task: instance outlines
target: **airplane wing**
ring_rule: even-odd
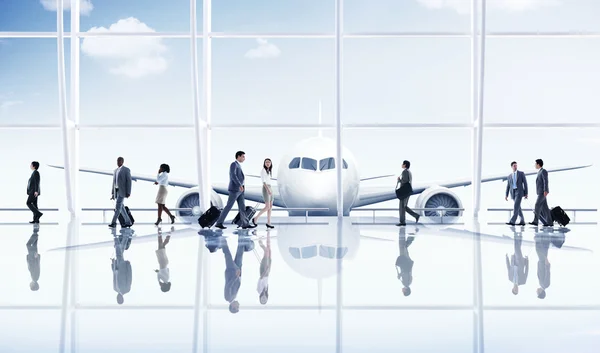
[[[353,208],[365,206],[372,204],[396,199],[395,189],[391,187],[374,187],[369,188],[360,189],[358,198],[353,207]],[[472,182],[470,178],[464,178],[452,181],[432,182],[413,185],[413,195],[419,194],[428,188],[435,185],[448,188],[453,188],[461,186],[469,186]],[[503,181],[507,180],[508,173],[503,173],[482,178],[482,183],[497,181]],[[573,166],[549,169],[546,169],[549,173],[580,169],[590,167],[593,165],[587,165],[583,166]],[[537,170],[524,172],[527,176],[537,174]]]
[[[259,178],[260,180],[261,176],[257,175],[248,175],[246,174],[245,176],[255,178]],[[269,178],[274,181],[277,181],[277,178],[271,178],[273,177]]]
[[[390,177],[395,176],[394,174],[389,174],[391,175],[386,175],[371,177],[364,178],[360,179],[360,181],[364,181],[378,179]]]
[[[262,186],[246,186],[245,199],[248,200],[262,203],[264,201],[262,195]],[[197,183],[169,178],[169,184],[172,186],[176,186],[186,188],[192,188],[197,187]],[[111,176],[113,175],[113,171],[87,168],[80,168],[79,171],[87,173]],[[131,173],[132,180],[139,181],[156,182],[156,176],[136,174]],[[274,197],[273,205],[277,207],[286,207],[280,197],[277,189],[273,187]],[[228,185],[213,185],[213,190],[217,193],[223,195],[228,195]],[[64,169],[64,166],[48,165],[50,167],[60,169]]]

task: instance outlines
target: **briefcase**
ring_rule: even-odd
[[[395,190],[397,198],[400,200],[404,200],[412,195],[413,191],[411,183],[405,183],[399,188]],[[399,183],[399,181],[396,186],[397,187]]]

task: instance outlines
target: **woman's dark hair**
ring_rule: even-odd
[[[272,176],[272,170],[273,164],[271,160],[272,159],[266,158],[263,163],[263,167],[267,172],[268,174]],[[266,162],[269,161],[271,162],[271,166],[269,167],[266,166]]]
[[[30,164],[35,168],[33,169],[38,170],[39,168],[39,162],[35,161],[34,161]]]
[[[170,173],[170,168],[168,164],[161,164],[160,167],[162,170],[168,173]]]
[[[406,167],[406,169],[410,169],[410,162],[408,160],[404,160],[403,163]]]

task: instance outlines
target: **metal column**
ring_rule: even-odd
[[[199,190],[199,205],[202,212],[206,210],[210,207],[210,186],[209,182],[210,166],[208,158],[210,154],[208,150],[210,144],[208,130],[208,123],[210,120],[210,75],[210,70],[204,72],[203,87],[204,119],[200,113],[198,74],[197,31],[197,13],[196,0],[190,0],[190,20],[191,42],[192,80],[194,122],[196,143],[197,170]],[[204,0],[203,31],[203,56],[205,71],[207,66],[207,55],[210,59],[210,40],[206,32],[210,30],[210,17],[211,0]],[[210,69],[210,61],[208,66]]]
[[[335,61],[336,69],[335,76],[336,80],[335,85],[335,92],[336,96],[335,107],[336,133],[336,156],[337,198],[337,214],[338,218],[343,217],[343,184],[342,173],[343,169],[342,142],[341,101],[342,89],[341,85],[342,65],[341,59],[342,51],[342,12],[343,0],[336,0],[335,13]]]
[[[63,5],[62,1],[57,1],[57,34],[58,78],[59,113],[61,118],[61,123],[63,142],[63,154],[65,169],[65,186],[67,206],[72,218],[75,214],[74,199],[71,177],[72,175],[71,154],[71,147],[69,143],[69,133],[72,128],[72,124],[68,118],[67,109],[66,86],[64,48],[64,34],[63,11]]]
[[[480,111],[479,108],[479,87],[480,67],[479,59],[480,55],[478,39],[479,26],[478,25],[479,18],[478,9],[478,0],[472,0],[471,7],[471,104],[472,128],[472,182],[473,192],[472,197],[473,217],[477,219],[479,215],[481,200],[481,160],[482,140],[480,139],[482,126],[479,116]]]
[[[68,132],[70,148],[70,164],[71,186],[73,201],[72,207],[73,207],[72,215],[79,218],[81,214],[79,180],[80,156],[80,134],[79,130],[80,120],[80,40],[79,36],[80,28],[80,0],[71,0],[71,16],[70,67],[70,108]]]

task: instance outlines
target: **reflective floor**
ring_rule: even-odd
[[[268,232],[261,226],[255,231],[237,231],[231,227],[221,233],[178,225],[174,227],[134,226],[132,231],[77,224],[41,225],[0,225],[3,249],[0,265],[4,270],[0,300],[0,352],[318,352],[597,352],[600,341],[600,248],[597,225],[573,225],[565,229],[541,232],[533,228],[483,225],[431,226],[353,225],[349,218],[338,224],[335,218],[326,225],[282,225]]]

